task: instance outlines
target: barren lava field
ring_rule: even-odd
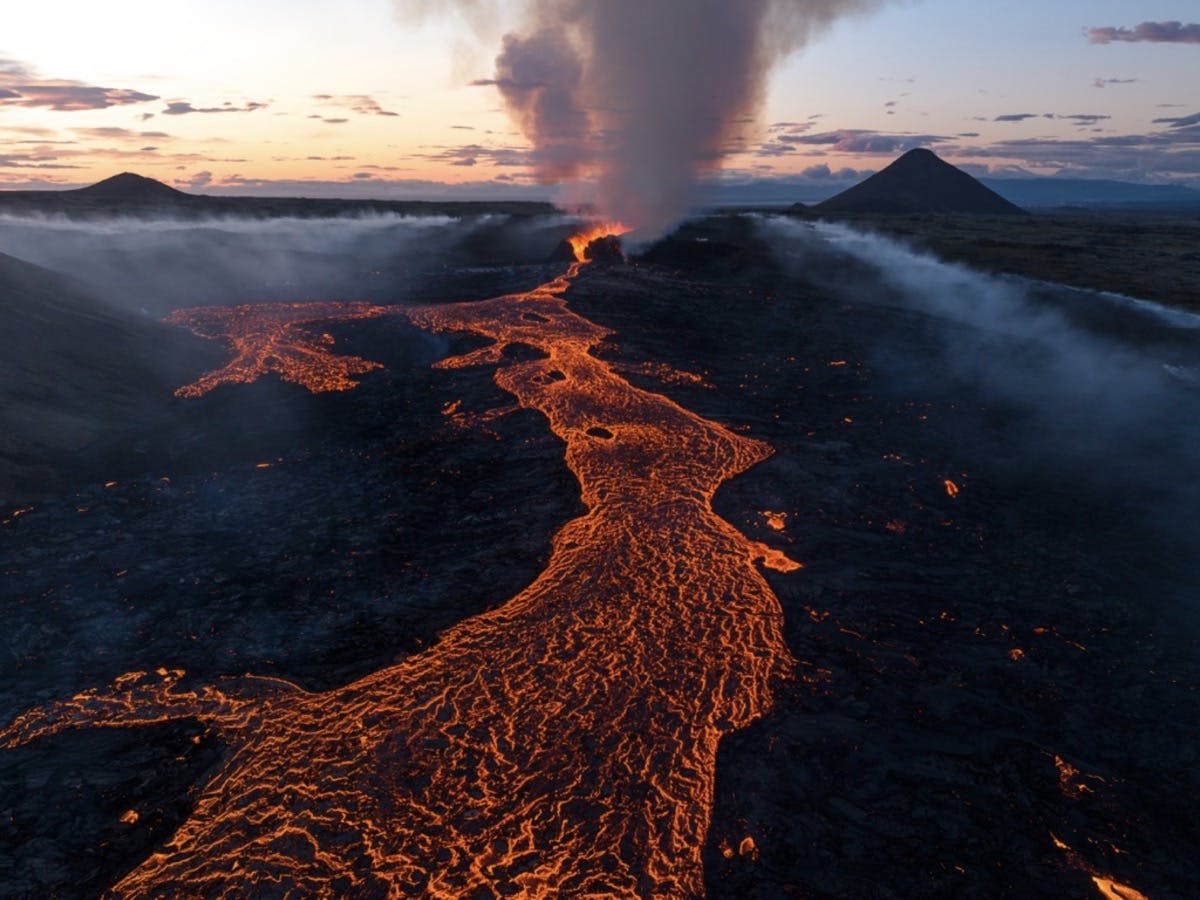
[[[1069,352],[995,319],[903,303],[904,280],[874,270],[839,231],[796,237],[804,226],[726,217],[694,223],[632,260],[508,267],[464,280],[496,289],[464,297],[444,286],[419,298],[174,310],[168,321],[228,345],[227,368],[198,369],[154,429],[132,420],[122,441],[144,448],[135,459],[112,444],[77,465],[71,490],[5,507],[0,539],[6,659],[0,673],[0,891],[10,896],[191,895],[818,897],[1005,896],[1192,897],[1199,892],[1195,723],[1200,712],[1196,647],[1197,323],[1083,294],[990,279],[980,290],[1026,294],[1082,334]],[[1130,392],[1071,387],[1062,365],[1081,346]]]

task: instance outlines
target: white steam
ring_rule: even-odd
[[[157,316],[185,306],[320,299],[363,299],[373,296],[373,288],[382,287],[381,273],[432,258],[484,219],[469,224],[443,217],[408,217],[388,214],[337,218],[218,218],[203,220],[124,217],[80,221],[57,217],[0,217],[0,252],[70,276],[96,295],[121,308],[144,311]]]
[[[896,390],[942,391],[958,400],[974,397],[990,407],[1014,411],[1023,425],[1005,435],[1014,444],[1014,464],[1055,471],[1153,501],[1160,524],[1178,534],[1184,528],[1196,536],[1200,481],[1200,316],[1121,296],[977,272],[965,266],[944,262],[892,239],[834,224],[772,219],[765,225],[781,259],[796,277],[847,304],[859,307],[890,307],[934,341],[935,351],[923,342],[920,349],[888,337],[865,335],[878,379]]]

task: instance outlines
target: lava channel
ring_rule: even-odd
[[[315,695],[275,680],[249,678],[193,687],[180,672],[130,673],[111,686],[22,714],[0,734],[8,748],[69,728],[134,726],[183,718],[201,720],[222,736],[228,751],[198,795],[194,811],[167,843],[114,886],[120,896],[511,896],[593,896],[694,897],[703,894],[701,851],[710,821],[720,737],[745,726],[771,707],[773,688],[794,666],[782,637],[782,609],[757,564],[792,572],[799,564],[746,536],[715,514],[710,501],[721,483],[770,456],[770,449],[627,382],[588,351],[610,333],[569,310],[562,296],[582,266],[573,264],[568,274],[529,292],[485,301],[406,310],[413,323],[439,332],[470,332],[493,339],[490,346],[438,364],[444,368],[500,363],[495,380],[524,407],[541,412],[566,444],[566,462],[578,478],[587,512],[557,532],[547,566],[531,585],[499,608],[456,624],[430,649],[339,689]],[[506,364],[502,349],[515,341],[545,351],[542,359]]]

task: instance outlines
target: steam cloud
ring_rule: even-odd
[[[352,217],[251,219],[234,217],[196,220],[128,217],[77,221],[45,216],[0,216],[0,246],[4,254],[71,276],[92,295],[116,307],[160,318],[182,307],[322,299],[370,300],[382,303],[404,302],[445,280],[444,265],[490,265],[514,262],[538,262],[571,224],[563,217],[540,217],[527,220],[496,216],[462,219],[381,214]]]
[[[527,28],[504,38],[494,78],[475,83],[497,86],[513,119],[533,145],[533,163],[537,176],[546,183],[593,176],[598,188],[597,205],[602,214],[643,230],[647,236],[657,233],[687,212],[695,199],[699,176],[718,167],[723,154],[744,140],[760,108],[771,66],[843,15],[878,8],[882,0],[535,0],[528,7]],[[487,4],[481,0],[459,0],[458,9],[475,23],[487,19]],[[427,13],[428,3],[397,0],[403,13]]]
[[[467,229],[444,218],[408,218],[392,215],[334,219],[215,219],[200,222],[159,218],[119,218],[91,221],[72,221],[51,217],[0,217],[0,244],[9,255],[71,276],[111,305],[160,317],[183,306],[340,297],[360,299],[382,285],[369,273],[419,258],[423,252],[436,255]]]
[[[940,344],[940,350],[923,349],[918,360],[907,347],[893,347],[881,337],[873,349],[873,363],[887,382],[946,391],[963,404],[976,396],[1019,417],[1023,426],[1007,430],[1013,465],[1029,465],[1064,479],[1082,479],[1124,504],[1141,504],[1157,532],[1183,544],[1191,558],[1200,559],[1200,530],[1196,526],[1200,492],[1200,376],[1200,316],[1125,297],[985,274],[920,253],[893,239],[830,223],[805,224],[774,218],[766,222],[773,245],[789,271],[849,305],[889,307],[917,314]],[[1190,567],[1192,595],[1197,568]]]

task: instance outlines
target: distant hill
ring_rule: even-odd
[[[151,201],[164,202],[179,201],[189,196],[184,193],[156,180],[135,174],[126,172],[111,177],[88,187],[69,192],[82,197],[101,200],[132,200],[142,202]]]
[[[916,149],[906,153],[886,168],[857,185],[816,206],[815,211],[820,214],[872,213],[903,214],[938,212],[990,215],[1023,214],[1023,210],[999,195],[965,172],[947,163],[927,149]]]
[[[1133,207],[1193,209],[1200,208],[1200,191],[1178,185],[1151,185],[1109,180],[1052,177],[1048,178],[985,178],[982,182],[1008,200],[1024,207],[1082,206],[1093,207]]]

